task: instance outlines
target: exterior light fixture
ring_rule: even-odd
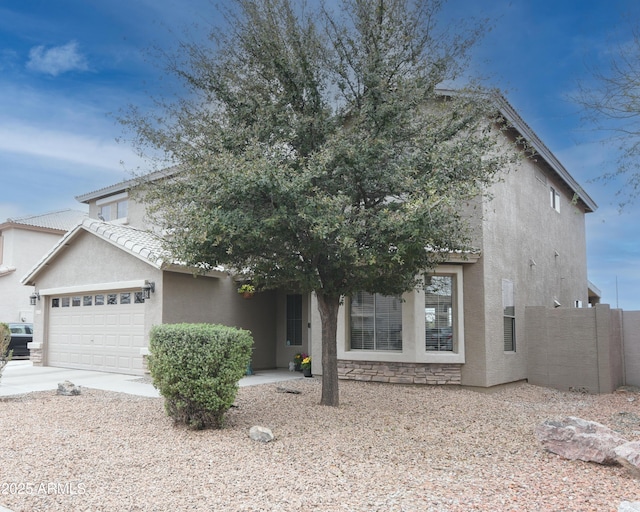
[[[30,305],[35,306],[40,299],[40,294],[37,292],[35,292],[30,295]]]
[[[142,287],[141,289],[145,300],[150,298],[152,292],[155,293],[155,282],[149,282],[147,281]]]

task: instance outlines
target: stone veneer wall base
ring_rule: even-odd
[[[421,363],[397,363],[370,361],[338,360],[338,377],[343,380],[349,380],[406,384],[439,385],[461,385],[461,364]]]

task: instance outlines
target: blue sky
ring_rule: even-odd
[[[155,92],[167,80],[148,57],[150,47],[172,48],[186,33],[192,40],[204,36],[207,22],[216,22],[216,12],[208,0],[0,0],[0,220],[68,208],[83,208],[73,197],[130,178],[129,172],[145,165],[126,143],[115,142],[123,131],[114,117],[129,104],[149,106],[149,92]],[[631,25],[640,21],[640,3],[635,0],[450,0],[446,7],[446,15],[486,17],[494,19],[494,26],[474,52],[473,68],[491,77],[492,83],[502,89],[513,106],[599,205],[598,211],[587,216],[589,279],[603,291],[603,302],[629,310],[640,310],[640,200],[619,214],[616,192],[623,184],[592,182],[594,178],[615,168],[616,147],[599,141],[604,136],[582,122],[577,107],[568,100],[579,80],[589,80],[588,66],[597,67],[605,64],[611,47],[631,40]]]

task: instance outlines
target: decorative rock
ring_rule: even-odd
[[[635,475],[640,476],[640,441],[633,441],[621,445],[615,448],[614,452],[619,463],[628,469],[632,471]]]
[[[282,393],[297,394],[301,394],[301,391],[287,388],[283,387],[277,387],[275,392]]]
[[[614,431],[599,423],[585,420],[575,417],[567,417],[560,421],[548,420],[536,427],[536,435],[539,441],[546,450],[571,460],[581,460],[589,462],[596,462],[602,464],[617,464],[617,459],[614,449],[628,441]]]
[[[252,426],[249,432],[249,436],[252,440],[265,443],[272,441],[275,438],[271,430],[265,427],[257,426]]]
[[[622,502],[621,502],[618,508],[618,512],[640,512],[640,502],[632,502],[624,501]]]
[[[61,383],[58,383],[57,394],[65,396],[72,396],[79,395],[81,392],[80,388],[67,380]]]

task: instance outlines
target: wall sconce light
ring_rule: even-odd
[[[561,303],[556,299],[554,299],[554,308],[558,308],[561,307]]]
[[[40,294],[37,292],[35,292],[30,295],[30,305],[35,306],[40,299]]]
[[[155,293],[155,282],[148,282],[148,281],[141,287],[144,299],[150,299],[151,293]]]

